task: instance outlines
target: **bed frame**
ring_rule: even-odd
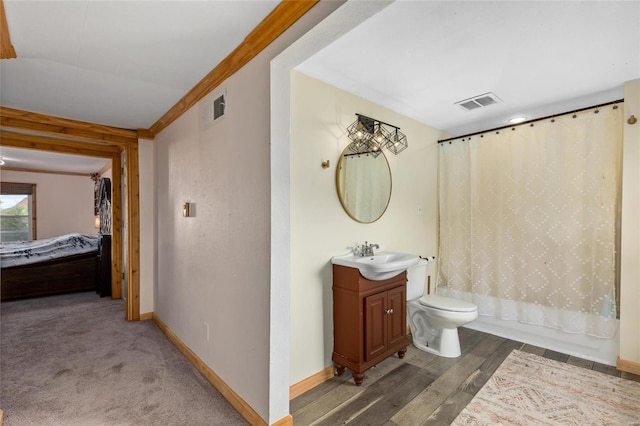
[[[0,269],[1,287],[1,300],[4,301],[43,296],[82,291],[96,290],[98,269],[98,257],[97,252],[79,254],[32,264],[8,267]]]

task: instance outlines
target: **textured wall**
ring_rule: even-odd
[[[281,375],[289,369],[286,360],[270,360],[271,335],[287,338],[286,331],[270,328],[270,262],[271,196],[270,179],[270,60],[338,6],[339,2],[324,2],[317,5],[266,49],[158,135],[155,141],[155,178],[157,213],[157,279],[154,310],[162,321],[247,403],[262,417],[272,423],[288,414],[288,389],[272,395],[271,384],[275,375]],[[225,118],[206,128],[201,122],[201,108],[221,91],[226,90]],[[182,204],[191,202],[195,208],[193,217],[182,217]]]
[[[48,238],[73,232],[77,232],[85,234],[97,234],[98,230],[94,227],[94,183],[89,176],[81,176],[57,174],[10,171],[2,170],[0,177],[1,181],[28,183],[36,183],[37,239]]]
[[[296,383],[330,366],[333,342],[332,303],[332,274],[330,257],[346,253],[356,242],[362,244],[366,240],[380,245],[381,249],[413,253],[424,256],[437,254],[437,140],[444,136],[440,131],[302,74],[294,72],[292,76],[291,95],[291,294],[291,384]],[[382,218],[371,224],[358,223],[349,217],[340,204],[336,188],[336,169],[340,155],[349,142],[344,129],[356,119],[355,113],[363,114],[400,127],[407,136],[410,147],[398,155],[385,151],[392,174],[392,193],[390,203]],[[321,168],[321,161],[330,160],[331,166],[327,169]]]

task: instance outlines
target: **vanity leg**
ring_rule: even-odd
[[[406,353],[407,349],[406,347],[398,351],[398,355],[400,359],[404,358],[404,357]]]
[[[335,364],[336,372],[337,376],[342,376],[345,370],[345,367],[337,364]]]
[[[354,379],[356,386],[360,386],[362,383],[364,379],[365,375],[364,373],[360,373],[352,372],[352,375]]]

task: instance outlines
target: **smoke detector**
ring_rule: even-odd
[[[480,108],[502,102],[501,99],[491,92],[489,92],[480,95],[457,102],[455,104],[468,111],[474,110]]]

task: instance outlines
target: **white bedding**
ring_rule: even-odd
[[[0,244],[0,263],[1,267],[8,267],[35,263],[39,262],[68,256],[96,251],[98,250],[99,236],[95,235],[85,235],[77,233],[71,233],[65,235],[51,238],[31,241],[7,242]]]

